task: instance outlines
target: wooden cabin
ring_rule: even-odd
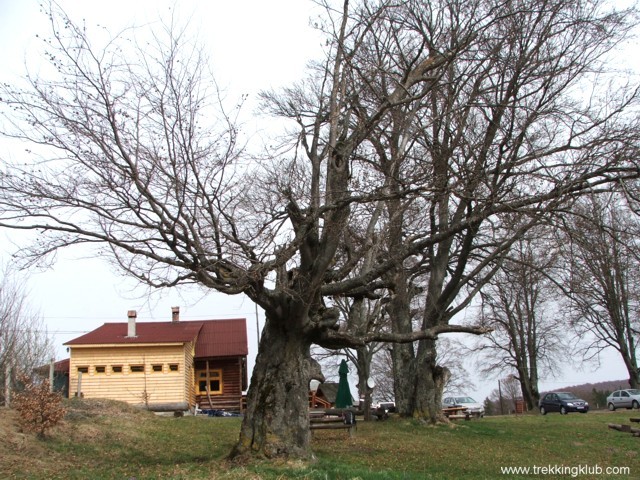
[[[200,409],[217,409],[231,411],[242,411],[243,391],[247,389],[247,370],[246,359],[248,352],[245,319],[193,321],[180,321],[178,307],[173,307],[171,322],[136,322],[136,311],[129,311],[127,323],[108,323],[82,336],[65,343],[70,352],[69,371],[69,397],[104,398],[123,401],[157,411],[173,411],[193,409],[197,403]]]
[[[316,390],[311,390],[309,396],[309,404],[310,408],[334,408],[336,400],[339,384],[332,382],[325,382],[320,384],[319,384]],[[351,397],[352,403],[354,402],[353,397]]]

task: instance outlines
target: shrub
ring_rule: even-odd
[[[19,413],[19,418],[20,424],[24,431],[35,432],[39,438],[44,438],[47,431],[59,423],[63,418],[66,412],[62,404],[62,396],[58,393],[49,391],[49,381],[44,381],[40,383],[34,383],[30,378],[23,378],[24,390],[16,394],[13,404],[15,408]]]

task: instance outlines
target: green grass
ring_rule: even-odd
[[[350,439],[346,431],[314,431],[312,443],[318,461],[311,463],[291,462],[269,463],[263,462],[241,468],[229,466],[224,459],[237,438],[240,421],[232,418],[156,417],[147,413],[109,408],[85,414],[75,414],[45,442],[26,437],[13,442],[23,442],[22,450],[0,443],[0,451],[12,452],[13,458],[0,463],[0,478],[131,479],[289,479],[435,479],[556,478],[617,478],[604,475],[532,475],[526,476],[502,475],[500,468],[510,466],[535,467],[550,466],[629,467],[631,475],[618,478],[640,478],[640,438],[606,428],[608,423],[628,423],[629,416],[639,416],[637,412],[623,411],[562,416],[558,414],[491,417],[453,425],[427,426],[415,421],[395,418],[383,422],[359,423],[355,437]]]

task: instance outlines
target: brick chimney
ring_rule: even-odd
[[[175,323],[179,322],[179,319],[180,307],[173,307],[171,308],[172,314],[172,322]]]
[[[136,322],[137,312],[134,310],[129,310],[127,314],[128,318],[128,330],[127,337],[136,337]]]

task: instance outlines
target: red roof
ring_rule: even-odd
[[[231,320],[217,320],[204,322],[197,341],[195,353],[195,358],[206,357],[243,356],[248,355],[246,323],[246,319],[233,319]]]
[[[54,365],[54,371],[56,372],[67,373],[69,372],[70,364],[70,359],[68,358],[55,362]]]
[[[70,360],[68,357],[67,359],[59,360],[54,363],[54,372],[61,373],[67,373],[68,375],[70,364]],[[33,369],[37,374],[44,375],[49,375],[50,364],[46,364]]]
[[[107,323],[88,333],[65,343],[70,346],[108,344],[129,345],[155,343],[184,343],[192,341],[197,338],[195,357],[246,356],[248,353],[245,319],[232,319],[230,320],[182,321],[174,322],[136,322],[136,337],[128,337],[128,323]]]
[[[127,337],[128,329],[128,323],[106,323],[92,331],[68,342],[64,345],[118,344],[164,343],[183,343],[191,341],[195,339],[202,326],[202,322],[136,322],[136,336],[132,337]]]

